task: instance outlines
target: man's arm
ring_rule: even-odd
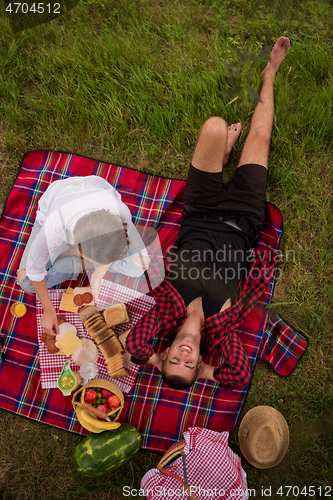
[[[127,337],[125,345],[125,350],[131,354],[133,362],[137,364],[146,364],[153,357],[154,353],[153,347],[148,342],[162,331],[162,322],[156,304],[150,311],[143,316],[136,325],[132,328]]]
[[[162,370],[162,366],[163,360],[164,351],[160,353],[158,353],[154,352],[152,356],[150,358],[148,362],[148,364],[150,364],[154,366],[160,371]]]
[[[231,389],[236,385],[245,386],[250,382],[250,368],[248,358],[243,346],[235,333],[229,333],[225,335],[220,345],[220,354],[222,355],[223,359],[222,363],[215,367],[202,362],[197,378],[203,378],[218,382],[221,387]]]
[[[214,371],[215,367],[207,364],[202,361],[197,378],[203,378],[209,380],[216,381],[216,379],[214,377]]]
[[[218,381],[220,386],[231,388],[238,385],[245,386],[249,384],[251,376],[250,367],[248,357],[240,340],[235,332],[229,332],[224,335],[221,343],[220,344],[220,353],[223,359],[221,364],[214,368],[214,377],[216,381]]]

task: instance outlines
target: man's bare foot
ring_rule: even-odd
[[[229,158],[229,156],[235,143],[239,137],[242,129],[242,127],[241,123],[235,123],[237,124],[233,124],[228,127],[228,135],[226,151],[223,160],[223,165],[224,167],[227,163]]]
[[[279,68],[280,64],[284,59],[290,47],[290,41],[288,37],[283,36],[278,39],[274,46],[272,50],[270,59],[267,64],[265,68],[262,72],[261,75],[263,79],[274,77]]]

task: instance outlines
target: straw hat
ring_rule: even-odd
[[[289,431],[287,423],[283,416],[275,408],[268,406],[257,406],[246,413],[240,425],[238,436],[240,448],[243,455],[248,462],[257,468],[262,469],[267,469],[275,466],[281,462],[289,446]]]

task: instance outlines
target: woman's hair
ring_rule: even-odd
[[[128,249],[129,243],[127,231],[127,226],[118,215],[112,214],[105,209],[96,211],[84,216],[77,221],[74,228],[74,240],[80,254],[100,264],[107,264],[122,259],[125,255]]]

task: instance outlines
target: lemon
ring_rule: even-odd
[[[64,374],[60,379],[59,384],[60,382],[61,387],[65,389],[73,389],[77,382],[75,377],[73,375],[69,374]]]

